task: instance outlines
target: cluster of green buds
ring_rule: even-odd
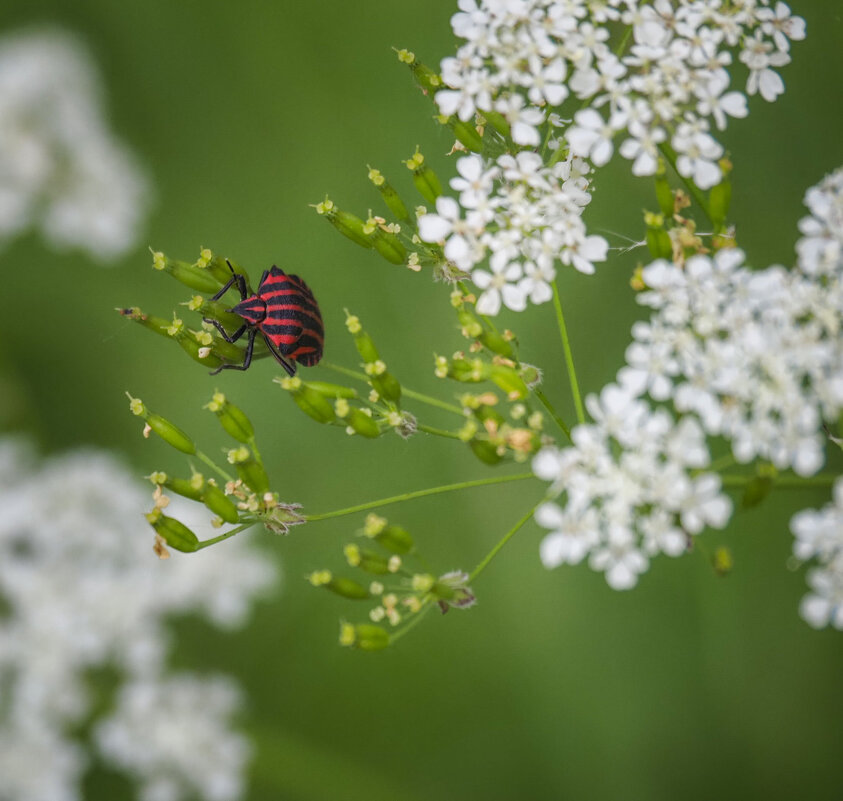
[[[697,231],[697,223],[683,215],[683,211],[691,205],[691,198],[682,190],[673,190],[668,182],[665,161],[660,159],[655,178],[655,193],[659,208],[658,212],[645,211],[644,215],[645,233],[645,242],[652,257],[667,259],[681,264],[690,256],[708,251]],[[734,233],[725,226],[731,200],[731,162],[725,157],[718,162],[724,179],[709,191],[708,198],[701,196],[696,199],[705,210],[712,226],[711,250],[735,246]],[[633,281],[634,288],[644,288],[635,284],[637,279]]]
[[[523,463],[543,445],[544,414],[536,407],[534,393],[542,379],[537,367],[519,362],[514,335],[510,331],[498,332],[489,320],[477,314],[474,307],[477,298],[460,287],[451,294],[451,302],[457,314],[461,333],[470,343],[467,349],[455,352],[450,358],[439,355],[435,357],[435,376],[470,385],[491,384],[495,389],[478,387],[479,392],[464,392],[458,397],[467,419],[458,434],[480,460],[488,464],[496,464],[507,458]]]
[[[412,536],[404,529],[375,514],[369,514],[359,535],[366,543],[351,542],[345,545],[343,551],[348,566],[358,571],[357,578],[341,575],[327,568],[314,571],[306,578],[315,587],[322,587],[347,600],[369,602],[368,623],[341,622],[339,644],[371,651],[384,649],[403,632],[416,623],[428,609],[437,606],[444,614],[450,607],[465,608],[474,604],[475,598],[468,584],[469,576],[462,571],[452,571],[436,577],[423,567]]]
[[[243,345],[226,341],[214,325],[205,320],[217,320],[228,332],[233,332],[243,324],[242,318],[225,310],[241,300],[233,287],[229,299],[212,300],[208,297],[216,294],[232,277],[232,269],[245,277],[244,269],[233,262],[231,270],[225,259],[214,254],[208,248],[202,248],[196,262],[191,263],[169,259],[164,253],[152,251],[153,269],[168,274],[185,286],[197,293],[179,305],[196,315],[194,324],[190,325],[183,320],[184,310],[174,310],[169,318],[147,314],[137,307],[117,308],[118,312],[124,317],[138,323],[146,329],[175,341],[191,359],[213,371],[226,364],[242,364],[245,352]],[[255,340],[254,358],[264,358],[270,354],[261,340]]]
[[[293,399],[302,411],[320,423],[344,427],[349,436],[356,434],[368,438],[375,438],[390,430],[405,438],[416,432],[416,421],[413,415],[401,409],[402,388],[397,378],[389,371],[372,338],[363,328],[358,318],[346,311],[346,327],[352,335],[361,358],[365,379],[369,386],[369,392],[363,397],[353,388],[341,385],[286,376],[274,379]]]
[[[143,433],[146,438],[153,432],[174,449],[208,466],[216,475],[207,477],[198,471],[192,461],[188,463],[189,477],[173,476],[163,471],[155,471],[148,477],[154,486],[152,510],[145,516],[156,533],[155,551],[162,559],[168,556],[167,546],[183,552],[196,551],[234,535],[258,523],[273,533],[288,533],[290,527],[305,522],[297,504],[280,503],[278,494],[273,492],[256,443],[254,429],[249,419],[239,407],[229,402],[222,393],[216,392],[205,408],[213,412],[225,432],[237,442],[237,446],[224,449],[229,467],[221,466],[197,446],[194,440],[180,428],[165,418],[151,411],[140,399],[129,396],[131,412],[144,421]],[[213,515],[211,522],[216,529],[228,524],[236,527],[216,537],[202,541],[182,522],[164,513],[170,502],[167,492],[181,496],[202,505]]]
[[[454,281],[465,275],[445,258],[441,246],[424,242],[419,238],[417,219],[429,211],[425,205],[410,206],[379,169],[368,166],[368,179],[377,190],[392,220],[369,211],[366,219],[351,212],[341,209],[328,197],[313,206],[317,213],[329,222],[335,229],[357,245],[372,250],[391,264],[402,265],[415,272],[421,271],[423,267],[431,267],[436,278]],[[432,207],[442,192],[441,181],[418,148],[403,163],[411,173],[413,185],[425,203]]]

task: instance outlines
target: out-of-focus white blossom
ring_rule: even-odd
[[[110,132],[102,102],[102,88],[97,69],[83,44],[70,34],[54,30],[9,33],[0,38],[0,244],[29,229],[36,228],[55,249],[81,249],[101,261],[117,259],[135,245],[147,205],[148,183],[131,152]]]
[[[808,583],[812,591],[801,600],[800,614],[812,627],[821,628],[829,624],[843,631],[843,478],[838,478],[834,485],[832,502],[818,510],[808,509],[798,512],[791,520],[790,526],[795,538],[793,549],[795,556],[802,561],[816,559],[818,564],[808,571]]]
[[[86,760],[67,732],[89,716],[96,700],[85,677],[94,669],[116,668],[130,687],[141,681],[169,696],[173,688],[189,684],[193,715],[200,715],[208,704],[207,734],[237,746],[228,761],[197,745],[193,759],[204,763],[209,775],[220,775],[218,786],[240,787],[242,766],[240,738],[227,729],[233,705],[216,704],[216,686],[187,678],[171,684],[164,668],[170,644],[165,618],[177,614],[199,614],[226,628],[242,625],[253,598],[277,579],[272,565],[251,551],[247,539],[237,537],[195,554],[175,554],[164,562],[153,556],[151,532],[143,516],[148,498],[126,469],[108,455],[91,451],[68,454],[39,463],[24,444],[0,440],[0,584],[4,614],[0,619],[0,668],[4,696],[0,711],[0,797],[4,801],[78,800],[78,782]],[[178,792],[166,797],[174,799],[196,794],[205,799],[235,798],[236,793],[209,795],[207,788],[179,771],[186,763],[175,760],[163,772]],[[183,702],[168,698],[166,708],[149,709],[148,738],[139,749],[147,754],[171,747],[154,739],[153,722]],[[173,717],[172,728],[182,740],[181,749],[193,749],[195,726]],[[194,504],[185,504],[176,514],[195,530],[206,521],[192,516]],[[31,760],[48,753],[34,771]],[[120,725],[121,707],[117,708],[113,726]],[[15,756],[23,748],[33,759]]]
[[[805,38],[805,24],[785,3],[768,0],[725,4],[720,0],[606,0],[596,3],[583,0],[462,0],[451,22],[455,34],[463,41],[455,56],[442,60],[441,72],[445,87],[435,95],[441,112],[468,121],[478,112],[497,110],[510,122],[514,143],[536,148],[542,141],[540,126],[571,93],[585,104],[563,134],[574,154],[590,158],[597,167],[607,162],[613,153],[615,134],[628,131],[620,155],[633,160],[636,176],[656,173],[655,149],[665,141],[665,129],[678,131],[669,144],[682,159],[680,171],[705,189],[719,182],[722,174],[717,163],[723,148],[709,133],[711,120],[719,131],[725,128],[729,117],[746,117],[746,95],[758,94],[772,102],[785,90],[777,69],[789,63],[790,42]],[[631,29],[627,48],[616,53],[610,46],[611,25],[619,22]],[[750,70],[743,92],[732,88],[729,67],[738,59]]]

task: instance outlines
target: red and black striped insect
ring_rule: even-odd
[[[259,331],[263,336],[269,351],[291,376],[295,375],[297,362],[307,367],[316,365],[322,357],[324,338],[324,327],[318,304],[306,283],[296,275],[288,275],[276,266],[263,272],[256,294],[249,295],[245,277],[236,273],[229,262],[233,277],[211,298],[218,301],[233,284],[241,294],[241,302],[226,311],[239,315],[245,322],[230,336],[219,321],[206,318],[206,322],[213,324],[227,342],[236,342],[248,331],[248,342],[242,364],[222,364],[212,375],[223,369],[247,370],[251,364],[255,337]]]

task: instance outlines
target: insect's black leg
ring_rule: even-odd
[[[219,300],[237,280],[239,277],[242,281],[242,277],[235,274],[217,293],[210,298],[211,301]],[[247,297],[238,284],[238,287],[243,295],[243,298]]]
[[[245,278],[242,274],[236,273],[229,260],[226,258],[226,262],[233,275],[233,278],[237,283],[238,290],[241,295],[241,300],[245,300],[248,296],[249,293],[247,289]],[[230,281],[228,285],[230,287]]]
[[[224,369],[247,370],[251,364],[255,337],[257,332],[256,329],[252,328],[249,333],[249,337],[245,352],[244,360],[241,365],[231,364],[223,364],[209,374],[215,375]]]
[[[278,362],[292,378],[296,373],[296,364],[287,360],[282,354],[280,354],[267,335],[264,332],[263,337],[270,352]]]
[[[203,321],[215,326],[225,341],[233,343],[240,339],[249,326],[245,323],[234,333],[230,335],[226,332],[222,324],[216,320],[208,318],[203,318]]]

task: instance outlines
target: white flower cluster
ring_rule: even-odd
[[[490,166],[478,155],[463,156],[457,162],[458,177],[451,180],[450,186],[460,193],[458,201],[445,195],[437,199],[436,213],[423,214],[418,221],[420,239],[429,242],[444,242],[444,256],[462,271],[471,273],[472,280],[482,291],[476,307],[481,314],[496,315],[502,304],[514,311],[524,311],[529,300],[536,304],[548,301],[553,296],[550,284],[556,276],[555,265],[558,260],[584,273],[594,273],[594,262],[605,260],[609,244],[601,236],[588,235],[581,216],[583,208],[590,200],[588,176],[590,169],[583,160],[572,158],[548,167],[537,154],[523,150],[516,155],[504,154]],[[489,271],[476,266],[488,256]]]
[[[816,558],[820,565],[808,571],[807,579],[812,592],[804,597],[800,605],[800,614],[812,627],[821,628],[831,623],[837,630],[843,630],[843,478],[837,478],[833,491],[833,502],[818,510],[806,509],[799,512],[791,519],[790,528],[796,539],[793,548],[794,554],[801,562]]]
[[[137,240],[138,230],[146,209],[147,181],[127,148],[117,141],[108,129],[101,101],[102,91],[96,70],[85,48],[70,35],[58,31],[12,33],[0,38],[0,244],[31,228],[39,228],[50,245],[58,249],[81,248],[100,260],[112,260],[129,250]]]
[[[706,526],[723,527],[731,516],[732,503],[721,491],[720,479],[716,474],[702,472],[711,460],[702,428],[692,417],[676,422],[665,409],[654,409],[618,385],[609,384],[599,395],[585,399],[594,423],[575,427],[572,432],[573,447],[564,449],[544,448],[533,460],[533,470],[538,477],[552,482],[551,495],[565,497],[562,505],[551,499],[537,508],[534,519],[551,532],[541,543],[540,554],[545,567],[579,563],[588,555],[591,568],[604,572],[608,585],[617,590],[633,588],[652,556],[662,553],[677,557],[690,547],[690,536],[697,534]]]
[[[114,710],[95,727],[100,758],[139,779],[143,799],[173,801],[186,796],[221,801],[240,797],[247,747],[241,735],[229,730],[235,695],[227,682],[186,673],[169,674],[165,666],[169,643],[164,619],[169,615],[200,613],[222,627],[242,625],[252,598],[276,580],[275,571],[238,537],[204,552],[158,561],[151,552],[152,535],[142,517],[147,498],[128,473],[109,456],[91,452],[71,454],[38,464],[24,445],[6,440],[0,444],[0,606],[4,611],[0,619],[0,800],[5,801],[74,801],[80,797],[79,782],[87,761],[83,745],[72,740],[67,732],[85,720],[104,702],[87,678],[95,669],[115,669],[123,679]]]
[[[807,477],[817,472],[825,459],[823,420],[836,421],[843,407],[843,167],[805,194],[812,215],[799,222],[805,237],[796,244],[800,262],[792,272],[778,266],[755,272],[742,266],[744,254],[736,249],[723,249],[713,256],[695,255],[682,266],[659,260],[645,267],[641,276],[649,289],[638,296],[641,303],[655,310],[649,321],[636,323],[618,383],[604,389],[599,403],[591,396],[588,408],[595,423],[572,430],[573,448],[542,450],[532,463],[536,476],[554,482],[550,493],[567,496],[564,508],[552,502],[537,509],[536,521],[553,532],[543,540],[541,555],[546,566],[579,561],[589,552],[592,567],[613,570],[606,577],[614,588],[631,586],[653,552],[678,553],[681,533],[696,534],[705,524],[720,527],[728,521],[731,508],[715,475],[687,475],[708,465],[707,435],[730,439],[734,458],[743,464],[759,458]],[[827,510],[794,518],[798,557],[818,556],[827,565],[809,578],[817,594],[803,604],[803,614],[812,623],[837,613],[829,605],[843,590],[843,551],[805,545],[819,531],[835,531],[838,540],[843,536],[839,512]],[[668,402],[683,416],[677,424],[663,407],[653,411],[643,396],[660,403]],[[653,519],[670,535],[666,545],[652,545]],[[691,517],[686,517],[684,497],[690,498]],[[667,464],[676,486],[663,476]],[[689,495],[687,481],[699,488]],[[836,497],[843,500],[843,489],[836,489]]]
[[[465,42],[454,57],[443,59],[440,72],[447,87],[434,96],[441,112],[468,121],[477,112],[496,111],[508,119],[516,144],[533,147],[541,143],[539,127],[547,118],[547,109],[557,107],[571,95],[589,107],[579,110],[565,136],[572,152],[600,166],[612,157],[615,136],[625,136],[619,152],[633,162],[633,174],[648,175],[655,173],[659,146],[670,138],[680,173],[705,190],[720,181],[723,149],[711,133],[712,123],[722,131],[729,117],[747,116],[746,95],[730,89],[729,68],[736,54],[749,71],[745,91],[772,101],[785,90],[776,68],[789,64],[789,42],[805,38],[805,21],[792,15],[786,3],[769,0],[728,3],[712,0],[459,0],[460,11],[452,19],[453,32]],[[631,30],[631,44],[625,52],[612,52],[609,26],[619,22]]]
[[[742,266],[744,255],[740,250],[720,250],[714,257],[694,256],[683,267],[660,260],[645,267],[641,276],[650,290],[639,295],[639,302],[657,310],[648,322],[638,322],[633,328],[634,341],[626,351],[627,366],[619,372],[620,382],[636,396],[647,391],[656,401],[672,400],[678,411],[697,414],[707,434],[729,438],[736,460],[744,464],[756,458],[768,459],[779,469],[790,468],[803,477],[817,472],[823,464],[825,439],[821,421],[836,419],[843,407],[843,200],[843,170],[839,170],[807,193],[806,202],[815,214],[799,224],[808,235],[797,243],[799,261],[795,271],[776,266],[755,272]]]

